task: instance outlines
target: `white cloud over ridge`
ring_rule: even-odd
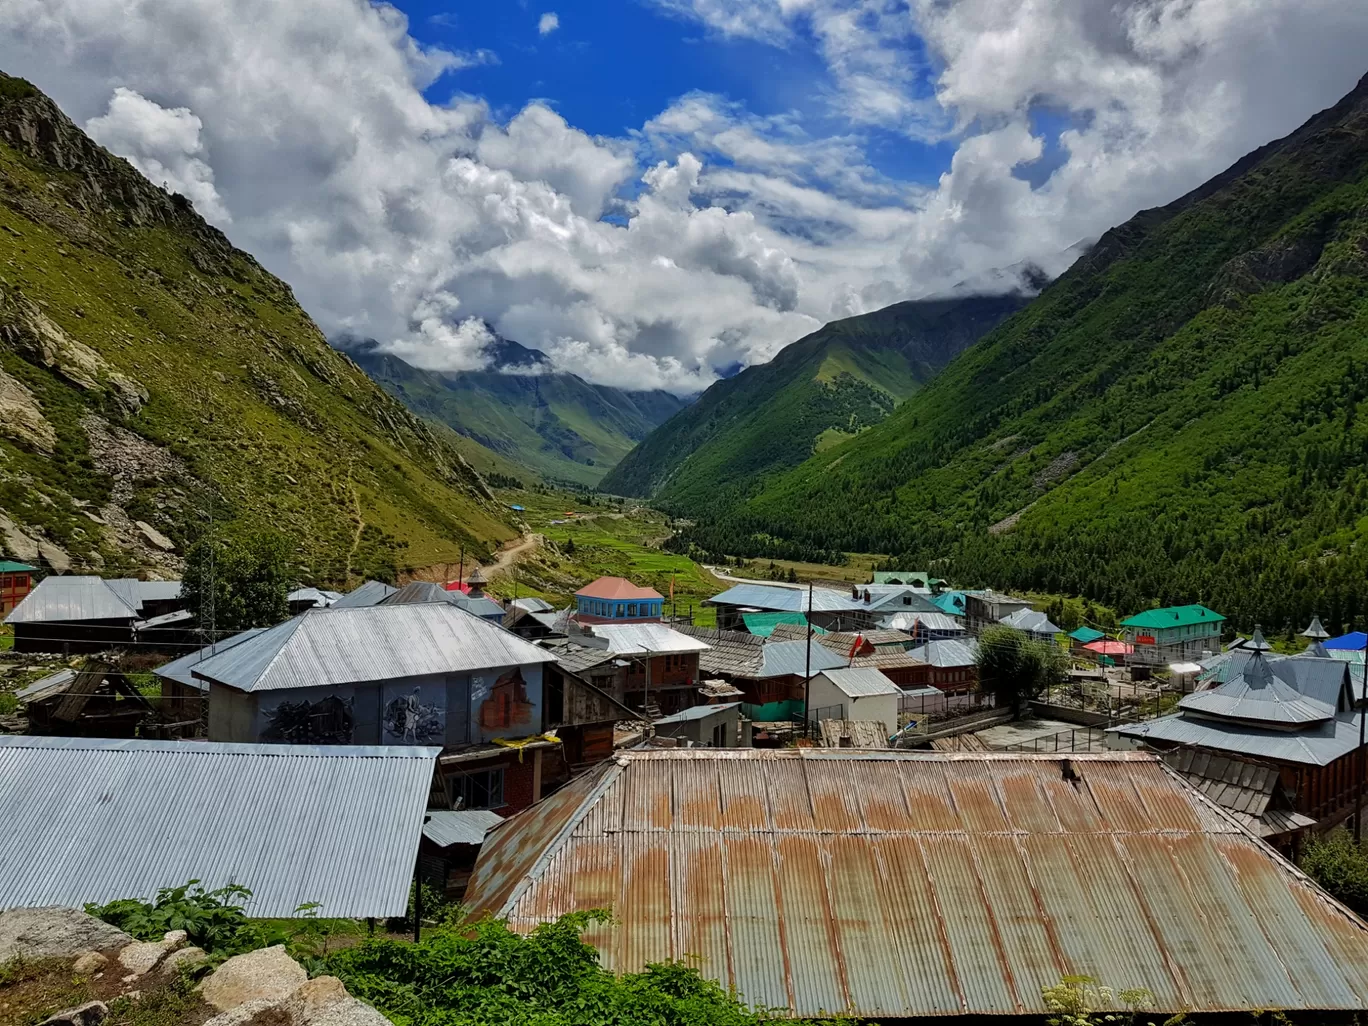
[[[757,362],[829,319],[940,291],[1028,258],[1045,262],[1144,207],[1166,202],[1338,98],[1357,78],[1368,38],[1368,5],[1326,0],[869,0],[657,0],[659,5],[721,33],[786,47],[814,45],[829,69],[825,104],[847,129],[817,135],[798,114],[762,117],[706,91],[683,96],[626,138],[596,138],[539,102],[502,121],[476,98],[433,106],[421,91],[442,75],[498,59],[487,51],[455,52],[418,45],[397,9],[353,0],[143,0],[0,0],[0,69],[32,78],[105,145],[180,193],[283,278],[327,331],[375,337],[403,358],[432,369],[480,366],[487,324],[585,377],[617,385],[696,391],[724,364]],[[952,165],[935,183],[917,186],[880,175],[866,154],[874,132],[950,141]],[[1051,153],[1033,119],[1042,109],[1069,123]],[[1021,172],[1043,156],[1059,165],[1034,186]]]

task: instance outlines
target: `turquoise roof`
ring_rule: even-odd
[[[805,626],[807,622],[805,616],[798,612],[758,612],[756,613],[743,613],[742,618],[748,632],[753,635],[766,638],[772,635],[776,626],[781,623]]]
[[[1082,644],[1087,644],[1101,639],[1107,636],[1105,633],[1090,627],[1083,626],[1069,633],[1070,638]]]
[[[5,560],[0,560],[0,573],[10,573],[35,572],[37,568],[29,565],[18,562]]]
[[[1123,627],[1149,629],[1161,629],[1223,622],[1225,617],[1199,604],[1149,609],[1120,622]]]
[[[965,593],[961,591],[947,591],[931,598],[932,603],[945,612],[952,615],[963,615],[965,608]]]

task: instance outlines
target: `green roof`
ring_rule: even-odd
[[[1069,633],[1069,637],[1082,644],[1087,644],[1101,639],[1107,636],[1105,633],[1090,627],[1083,626]]]
[[[0,573],[34,572],[37,568],[23,563],[5,560],[0,560]]]
[[[766,638],[770,637],[778,624],[806,625],[807,621],[802,613],[796,612],[756,612],[742,614],[742,618],[748,631],[753,635]],[[819,628],[814,628],[814,633],[827,633]]]
[[[1146,611],[1121,621],[1121,626],[1130,628],[1161,629],[1224,621],[1224,617],[1203,605],[1189,605],[1159,608]]]

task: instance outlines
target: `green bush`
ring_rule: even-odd
[[[185,930],[190,942],[212,955],[231,955],[287,940],[289,934],[248,919],[243,909],[252,894],[246,887],[233,884],[208,892],[195,879],[186,884],[160,890],[152,902],[146,903],[133,899],[120,899],[104,905],[86,904],[85,912],[121,929],[138,940],[160,940],[167,931]]]
[[[441,929],[418,944],[375,939],[333,954],[324,963],[326,971],[341,978],[351,993],[375,1005],[399,1026],[617,1026],[750,1026],[769,1019],[767,1011],[750,1009],[718,985],[682,963],[649,965],[643,972],[616,976],[600,967],[596,950],[580,937],[589,925],[608,921],[608,913],[600,911],[574,913],[539,927],[525,938],[509,930],[504,922],[488,919],[459,930]]]
[[[1355,844],[1349,832],[1340,828],[1321,838],[1310,841],[1304,851],[1300,867],[1328,892],[1360,915],[1368,915],[1368,848]]]

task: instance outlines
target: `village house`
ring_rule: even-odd
[[[872,583],[879,585],[905,585],[929,593],[931,589],[932,579],[926,571],[875,571],[872,575]]]
[[[59,906],[78,908],[131,897],[151,898],[159,889],[196,879],[209,891],[231,884],[247,885],[252,893],[244,908],[250,917],[295,917],[302,903],[315,903],[322,917],[358,918],[404,915],[414,874],[424,813],[433,785],[437,747],[278,746],[166,741],[0,736],[0,758],[6,784],[0,790],[5,872],[0,874],[0,908]]]
[[[181,627],[190,617],[180,609],[180,581],[142,581],[130,579],[110,579],[81,575],[55,575],[42,579],[3,620],[14,628],[14,651],[22,653],[94,653],[132,644],[139,629],[167,625],[167,618],[174,618]]]
[[[588,680],[631,709],[646,711],[654,709],[666,715],[700,703],[700,654],[708,649],[707,643],[679,630],[659,623],[638,622],[634,623],[600,623],[562,639],[547,639],[542,650],[551,653],[563,670]]]
[[[915,670],[907,686],[932,686],[948,694],[960,694],[975,690],[977,686],[977,641],[970,639],[966,641],[954,640],[934,641],[913,650],[909,655],[919,661],[920,668]]]
[[[879,670],[871,668],[840,668],[824,670],[813,677],[810,685],[808,719],[813,723],[826,719],[876,722],[882,725],[885,737],[897,731],[899,724],[899,701],[903,691]]]
[[[1258,630],[1252,639],[1220,660],[1217,685],[1182,696],[1175,713],[1152,720],[1109,728],[1111,734],[1165,752],[1187,751],[1206,754],[1207,760],[1186,762],[1176,768],[1190,776],[1212,775],[1215,782],[1229,784],[1235,811],[1254,816],[1256,833],[1283,847],[1292,845],[1307,827],[1324,830],[1351,815],[1362,753],[1359,748],[1360,718],[1364,715],[1362,678],[1351,675],[1349,665],[1339,660],[1308,655],[1276,656]]]
[[[828,749],[628,750],[489,834],[464,897],[471,916],[500,918],[522,934],[569,912],[612,907],[613,921],[591,923],[584,935],[610,973],[640,972],[648,965],[682,958],[742,1000],[802,1019],[840,1015],[870,1021],[1042,1022],[1049,1012],[1041,990],[1080,975],[1117,988],[1143,986],[1152,996],[1156,1023],[1174,1013],[1360,1010],[1368,1005],[1368,926],[1152,756],[1130,753],[1042,756],[1001,753],[930,753]]]
[[[489,831],[504,821],[498,813],[482,809],[443,810],[429,808],[424,817],[418,860],[421,880],[440,890],[448,902],[458,902],[462,900],[480,850]]]
[[[763,612],[804,613],[813,625],[834,631],[852,631],[876,627],[880,620],[897,612],[940,612],[928,596],[911,587],[903,585],[867,585],[846,591],[821,587],[809,589],[775,584],[740,584],[709,599],[703,604],[716,608],[718,628],[725,630],[745,630],[745,614]]]
[[[380,581],[368,580],[332,603],[332,607],[346,608],[375,605],[397,591],[395,587]]]
[[[673,739],[682,744],[693,747],[732,748],[749,746],[749,738],[743,734],[740,702],[698,705],[674,714],[657,719],[654,723],[655,737]]]
[[[1063,632],[1060,628],[1053,624],[1044,613],[1027,608],[1017,610],[998,621],[1003,625],[1024,632],[1033,640],[1050,644],[1054,643],[1055,637]]]
[[[1134,647],[1127,657],[1130,662],[1143,665],[1158,666],[1181,662],[1194,662],[1221,651],[1221,635],[1225,618],[1204,606],[1195,604],[1148,610],[1121,621],[1125,642]]]
[[[502,622],[504,627],[521,637],[533,641],[551,637],[565,637],[568,633],[569,610],[557,611],[552,604],[542,599],[529,597],[512,600],[507,604]]]
[[[711,648],[700,655],[700,673],[727,681],[741,691],[742,714],[754,722],[800,721],[804,718],[807,676],[824,670],[846,666],[849,661],[821,645],[814,639],[809,647],[806,637],[807,627],[780,622],[768,639],[743,632],[684,626],[676,628],[706,642]]]
[[[659,622],[663,615],[664,597],[653,589],[640,587],[622,577],[601,576],[575,593],[576,607],[573,619],[580,624],[623,624]]]
[[[611,722],[634,715],[603,694],[581,703],[576,694],[591,687],[572,678],[547,679],[546,666],[554,661],[553,654],[443,600],[312,610],[207,657],[189,668],[190,676],[209,687],[208,737],[217,741],[326,744],[437,745],[444,749],[439,764],[451,807],[509,811],[525,807],[570,777],[573,762],[582,754],[585,731],[611,732]],[[568,722],[590,710],[598,720]]]
[[[1031,609],[1031,604],[1028,600],[1004,595],[989,590],[949,593],[961,595],[963,599],[963,612],[969,631],[976,636],[986,628],[998,625],[1006,618],[1021,611]]]
[[[33,575],[37,572],[37,568],[23,563],[0,559],[0,616],[6,616],[15,609],[18,605],[29,593],[33,585]]]
[[[90,659],[76,669],[66,667],[29,685],[14,694],[24,708],[30,734],[81,737],[132,738],[140,726],[155,718],[156,712],[151,703],[113,665],[98,659]]]
[[[925,612],[915,613],[899,612],[883,618],[880,623],[881,627],[906,633],[912,640],[912,647],[936,640],[961,639],[966,636],[967,630],[962,620],[949,614],[937,612]]]

